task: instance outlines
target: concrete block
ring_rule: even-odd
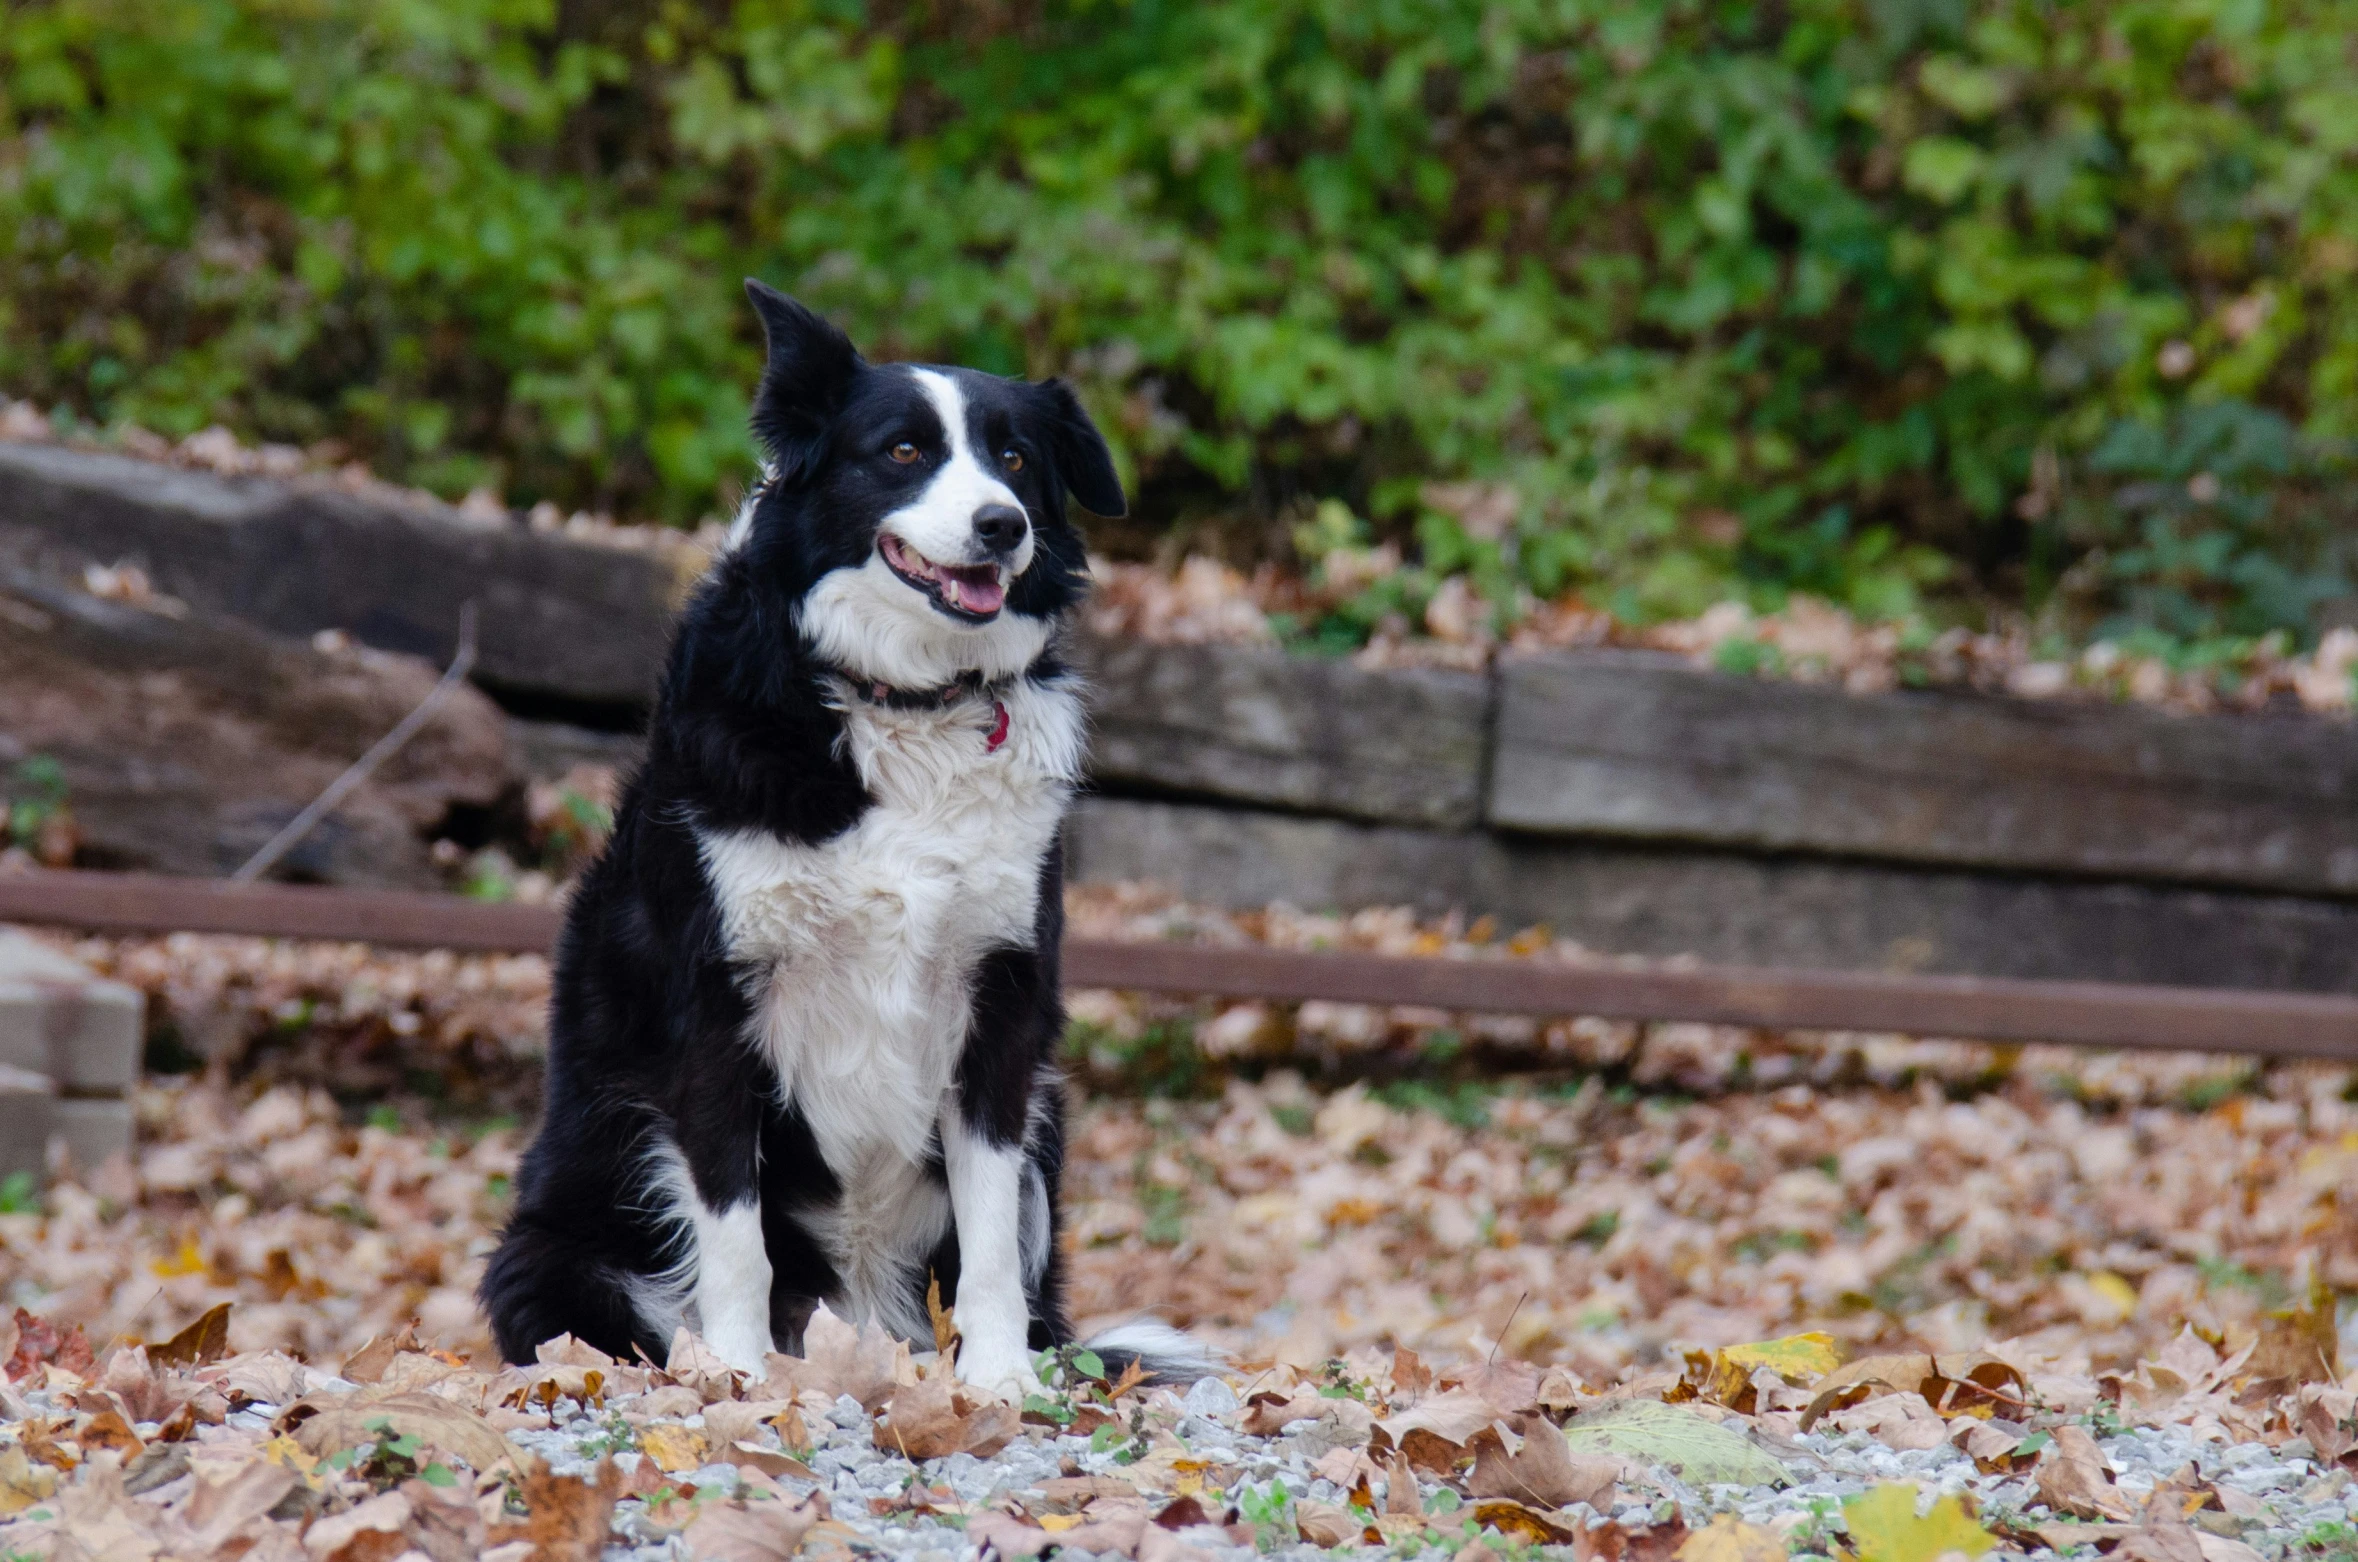
[[[51,1137],[61,1139],[75,1166],[85,1171],[96,1167],[114,1155],[131,1152],[134,1126],[131,1103],[126,1099],[61,1097],[54,1101],[50,1129]]]
[[[0,1178],[21,1171],[44,1177],[52,1144],[61,1144],[75,1167],[88,1172],[116,1154],[128,1154],[133,1146],[134,1124],[131,1103],[119,1097],[60,1097],[50,1091],[25,1086],[20,1075],[0,1081]]]
[[[26,1171],[38,1177],[45,1173],[46,1149],[54,1121],[55,1096],[45,1080],[12,1071],[0,1080],[0,1178]]]
[[[23,935],[0,928],[0,1066],[45,1076],[67,1094],[121,1093],[137,1078],[142,1053],[144,1000],[133,987],[94,976],[72,960]]]

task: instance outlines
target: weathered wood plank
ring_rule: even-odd
[[[1748,966],[1934,972],[1997,977],[2358,993],[2358,901],[2231,890],[1975,872],[1942,866],[1752,854],[1633,841],[1428,830],[1127,799],[1084,798],[1068,829],[1068,874],[1075,883],[1157,880],[1195,901],[1249,909],[1280,899],[1312,910],[1410,904],[1425,912],[1493,913],[1511,928],[1543,923],[1597,951]]]
[[[2178,716],[2134,706],[1911,692],[1861,698],[1827,688],[1705,675],[1670,659],[1622,652],[1514,659],[1504,666],[1487,820],[1505,830],[1971,866],[1975,868],[2241,886],[2313,894],[2358,894],[2358,726],[2293,716]]]
[[[42,580],[0,562],[0,772],[33,754],[56,761],[72,807],[83,861],[193,875],[225,874],[239,865],[420,702],[437,680],[437,668],[416,659],[351,648],[330,652],[225,618],[167,616]],[[293,849],[286,866],[302,876],[355,885],[439,887],[446,876],[428,852],[431,834],[458,807],[480,816],[496,806],[521,779],[504,717],[481,692],[461,688],[427,725]]]
[[[118,456],[42,445],[0,443],[0,541],[37,544],[104,563],[138,561],[157,588],[199,609],[291,635],[336,628],[379,648],[446,660],[454,648],[461,604],[478,602],[478,682],[523,695],[597,706],[641,707],[652,699],[674,611],[683,594],[694,556],[634,552],[537,534],[521,526],[470,521],[448,506],[378,504],[321,483],[229,478]]]
[[[1440,826],[1470,825],[1479,815],[1487,707],[1487,681],[1477,674],[1432,670],[1368,671],[1343,662],[1292,657],[1272,648],[1171,645],[1093,640],[1084,645],[1082,661],[1094,687],[1091,773],[1102,785],[1203,796],[1341,817]]]
[[[1882,1030],[1995,1039],[2358,1059],[2358,998],[2303,993],[2202,991],[2179,986],[2022,981],[1899,973],[1856,973],[1519,959],[1443,959],[1067,938],[1061,953],[1069,985],[1296,1001],[1315,999],[1533,1015],[1580,1015],[1805,1029]],[[404,942],[444,942],[463,920],[492,947],[543,950],[555,930],[553,908],[430,904],[439,897],[287,887],[238,888],[153,877],[94,885],[95,874],[0,875],[0,916],[111,930],[164,931],[197,923],[261,933],[363,929]],[[22,1070],[5,1083],[46,1087],[44,1075]]]

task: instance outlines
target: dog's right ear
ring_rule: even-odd
[[[763,322],[768,355],[750,420],[753,432],[767,450],[779,480],[790,482],[805,474],[817,460],[827,427],[842,407],[863,360],[844,333],[814,311],[754,278],[745,280],[747,296]]]

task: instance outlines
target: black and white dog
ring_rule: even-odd
[[[1085,722],[1075,682],[1058,658],[1058,630],[1087,584],[1084,551],[1065,500],[1117,517],[1126,502],[1105,444],[1069,389],[951,368],[867,364],[839,330],[781,293],[748,282],[769,346],[753,420],[770,464],[676,633],[642,768],[623,798],[611,843],[572,899],[557,960],[544,1125],[518,1176],[516,1210],[480,1291],[502,1353],[517,1362],[563,1331],[616,1355],[663,1359],[676,1326],[690,1322],[731,1365],[757,1371],[769,1349],[794,1350],[817,1303],[930,1345],[929,1278],[955,1306],[962,1378],[1006,1392],[1030,1385],[1032,1352],[1070,1339],[1059,1247],[1061,818],[1081,770]],[[1201,1352],[1175,1330],[1144,1323],[1090,1342],[1173,1375],[1202,1370]]]

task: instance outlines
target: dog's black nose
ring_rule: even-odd
[[[995,504],[981,507],[974,514],[973,523],[977,539],[985,549],[994,554],[1003,556],[1013,554],[1020,546],[1028,533],[1028,520],[1024,511],[1014,506]]]

